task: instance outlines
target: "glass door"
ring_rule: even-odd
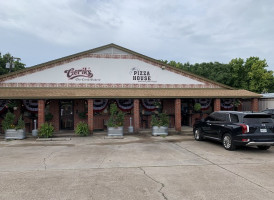
[[[60,129],[63,130],[73,130],[74,128],[74,118],[73,105],[73,101],[71,100],[61,100],[60,103]]]

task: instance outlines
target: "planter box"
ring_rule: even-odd
[[[26,137],[25,132],[23,129],[17,129],[19,130],[13,129],[7,129],[5,132],[5,139],[24,139]]]
[[[107,132],[108,132],[108,136],[123,136],[123,127],[108,127]]]
[[[167,136],[168,134],[168,127],[160,126],[161,127],[155,126],[153,126],[152,129],[152,135],[155,136],[159,135],[163,136]]]

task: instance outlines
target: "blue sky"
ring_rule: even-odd
[[[266,60],[269,66],[268,70],[274,70],[274,1],[270,0],[183,0],[179,1],[141,0],[136,1],[124,0],[28,0],[21,1],[14,0],[0,0],[0,51],[3,55],[8,52],[16,57],[20,57],[27,67],[43,63],[48,61],[108,44],[113,43],[153,58],[171,61],[196,63],[216,61],[224,63],[228,63],[232,58],[247,58],[251,56],[256,56]]]

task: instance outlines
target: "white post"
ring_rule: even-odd
[[[129,133],[133,133],[132,119],[132,117],[130,117],[130,126],[128,127],[128,131]]]

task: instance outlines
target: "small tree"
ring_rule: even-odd
[[[156,126],[160,127],[161,126],[165,126],[167,127],[169,123],[169,118],[167,114],[165,113],[159,113],[158,116],[154,115],[152,115],[151,124],[152,126]]]
[[[110,106],[110,117],[107,124],[108,127],[116,127],[123,126],[125,114],[121,111],[120,111],[115,103],[112,103]]]
[[[54,128],[52,125],[52,124],[45,122],[46,123],[42,124],[40,128],[38,133],[39,137],[48,138],[53,136]]]
[[[89,131],[88,124],[84,122],[79,122],[76,127],[75,132],[76,135],[84,136],[88,136],[89,135]]]
[[[18,120],[18,123],[16,127],[16,129],[24,129],[25,127],[25,123],[23,119],[22,120],[22,116],[21,114]]]
[[[15,119],[15,115],[9,111],[8,111],[6,115],[5,116],[5,117],[2,122],[2,126],[4,130],[10,129],[14,129],[15,127],[14,123]]]

